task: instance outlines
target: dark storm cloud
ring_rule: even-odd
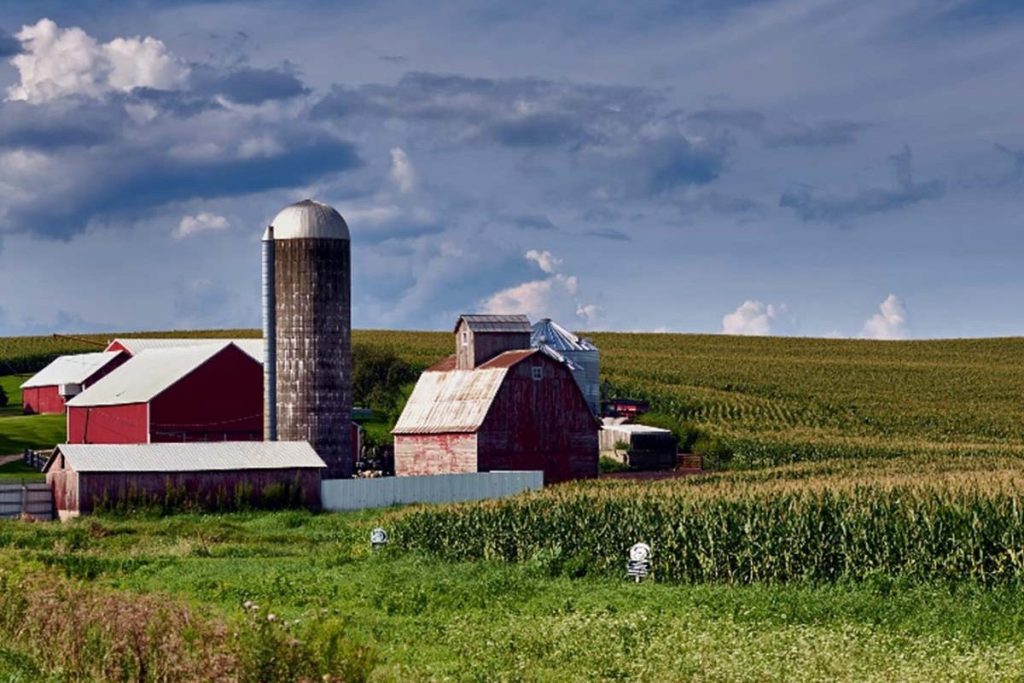
[[[21,43],[12,35],[6,32],[4,29],[0,28],[0,58],[6,58],[18,54],[21,50]]]
[[[1011,160],[1014,166],[1015,175],[1019,177],[1024,175],[1024,151],[1015,150],[1003,145],[996,145],[996,149]]]
[[[110,103],[89,101],[61,102],[44,105],[37,105],[17,101],[0,103],[0,148],[13,149],[53,150],[65,147],[98,145],[115,139],[128,117],[122,107]]]
[[[519,227],[528,229],[549,231],[557,229],[550,219],[543,215],[527,214],[508,217],[509,222]]]
[[[858,134],[870,126],[861,122],[838,120],[830,120],[808,123],[786,118],[770,117],[758,111],[737,109],[704,109],[693,113],[687,118],[690,122],[711,130],[733,130],[749,132],[769,148],[801,147],[826,147],[856,143]]]
[[[631,237],[625,233],[619,230],[610,228],[599,228],[586,231],[584,234],[588,236],[617,241],[632,241]]]
[[[641,152],[641,157],[648,168],[648,183],[650,191],[654,194],[664,194],[682,187],[707,184],[716,179],[722,171],[728,149],[726,142],[720,141],[709,144],[696,145],[682,136],[661,140],[650,144]]]
[[[7,170],[13,178],[0,178],[11,184],[23,184],[27,197],[20,202],[15,196],[6,202],[7,215],[0,227],[13,231],[24,231],[51,238],[66,239],[84,230],[92,220],[130,219],[145,215],[171,202],[232,196],[305,185],[328,175],[358,167],[360,161],[354,146],[324,134],[301,130],[281,134],[281,152],[248,158],[225,152],[205,158],[188,158],[169,154],[164,140],[157,138],[140,145],[137,140],[115,140],[101,147],[85,149],[69,149],[49,159],[60,172],[53,179],[52,191],[60,196],[60,201],[42,201],[35,196],[40,189],[34,175],[22,180],[15,169]]]
[[[335,86],[313,109],[313,116],[324,119],[365,118],[402,119],[413,122],[458,128],[463,137],[510,147],[571,147],[602,142],[635,129],[656,117],[660,98],[642,88],[558,82],[533,78],[487,79],[444,74],[415,72],[404,75],[396,85]]]
[[[310,92],[297,75],[283,69],[263,69],[247,67],[239,67],[224,71],[201,65],[194,65],[191,72],[190,87],[193,92],[212,96],[221,95],[235,103],[252,105],[274,100],[290,99]]]
[[[887,159],[894,167],[897,186],[888,188],[867,188],[848,194],[831,193],[810,187],[801,187],[788,190],[781,195],[779,206],[793,210],[803,222],[820,222],[841,224],[863,216],[901,209],[918,203],[943,197],[946,192],[946,184],[940,180],[918,182],[914,180],[912,172],[912,158],[911,149],[907,146],[900,152]]]

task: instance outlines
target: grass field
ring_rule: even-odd
[[[376,522],[389,527],[393,512],[317,515],[297,512],[125,519],[100,518],[62,526],[0,523],[0,564],[128,593],[165,594],[234,619],[243,619],[246,600],[286,621],[315,622],[333,619],[353,642],[374,650],[376,660],[371,681],[660,680],[1013,680],[1024,667],[1024,643],[1019,636],[1024,619],[1024,592],[1012,586],[985,590],[972,583],[932,584],[902,582],[881,576],[858,583],[733,586],[718,584],[634,584],[612,577],[593,576],[576,579],[551,573],[548,563],[450,562],[394,549],[370,552],[366,532]]]

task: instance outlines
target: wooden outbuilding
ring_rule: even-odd
[[[118,350],[104,352],[66,355],[57,358],[21,385],[23,412],[27,414],[64,414],[66,401],[79,394],[117,368],[129,359],[129,355]]]
[[[67,403],[67,440],[74,444],[100,443],[117,444],[169,442],[262,440],[263,434],[263,368],[260,362],[231,341],[184,347],[143,350],[88,389]]]
[[[134,444],[64,444],[57,447],[44,469],[47,482],[53,490],[55,507],[61,519],[87,514],[99,507],[114,509],[122,505],[166,504],[170,500],[180,505],[209,509],[228,509],[242,505],[299,505],[313,509],[319,508],[321,473],[327,465],[306,442],[259,442]]]
[[[487,320],[499,330],[483,332],[474,316],[463,316],[456,328],[456,354],[423,372],[394,429],[396,475],[421,475],[512,470],[543,470],[546,484],[598,475],[598,420],[594,417],[567,363],[553,354],[529,347],[530,326],[525,316],[487,316],[522,320]],[[486,352],[473,348],[483,342]]]

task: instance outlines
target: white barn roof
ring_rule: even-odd
[[[62,356],[56,359],[28,380],[22,384],[21,388],[31,388],[64,384],[80,384],[104,367],[121,353],[120,351],[109,352],[87,353]]]
[[[136,444],[131,445],[113,444],[63,444],[58,446],[44,470],[49,470],[60,455],[64,455],[66,468],[81,472],[178,472],[307,468],[323,469],[327,466],[307,442],[269,442],[247,441],[243,442],[215,442]]]
[[[184,347],[146,350],[134,356],[118,368],[69,401],[66,405],[74,407],[147,403],[182,378],[234,343],[228,342]]]
[[[208,345],[233,343],[254,358],[262,363],[264,359],[264,346],[262,338],[225,339],[212,338],[116,338],[109,343],[108,349],[115,343],[120,345],[133,355],[149,350],[191,347]]]

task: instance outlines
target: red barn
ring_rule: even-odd
[[[148,501],[161,502],[169,495],[179,496],[181,502],[216,509],[243,501],[252,505],[296,504],[319,509],[321,472],[327,467],[307,442],[257,442],[114,445],[58,445],[44,469],[54,496],[54,505],[61,519],[89,513],[100,503],[114,506],[119,503],[144,504]]]
[[[22,393],[23,412],[27,414],[62,414],[65,410],[65,402],[95,383],[128,360],[129,355],[116,350],[106,352],[69,355],[59,357],[21,385]]]
[[[175,348],[145,350],[133,357],[119,368],[67,403],[67,439],[72,444],[97,443],[101,444],[202,441],[246,441],[262,439],[263,420],[262,413],[263,371],[261,363],[231,342]]]
[[[395,470],[397,475],[420,475],[511,470],[543,470],[546,484],[598,475],[598,423],[564,359],[540,349],[502,347],[529,343],[529,323],[524,316],[463,316],[456,330],[457,354],[423,372],[393,431],[395,439]],[[473,341],[483,338],[492,356],[481,361]],[[462,332],[475,325],[479,328],[465,337]],[[481,321],[486,329],[499,328],[495,331],[480,332]]]

